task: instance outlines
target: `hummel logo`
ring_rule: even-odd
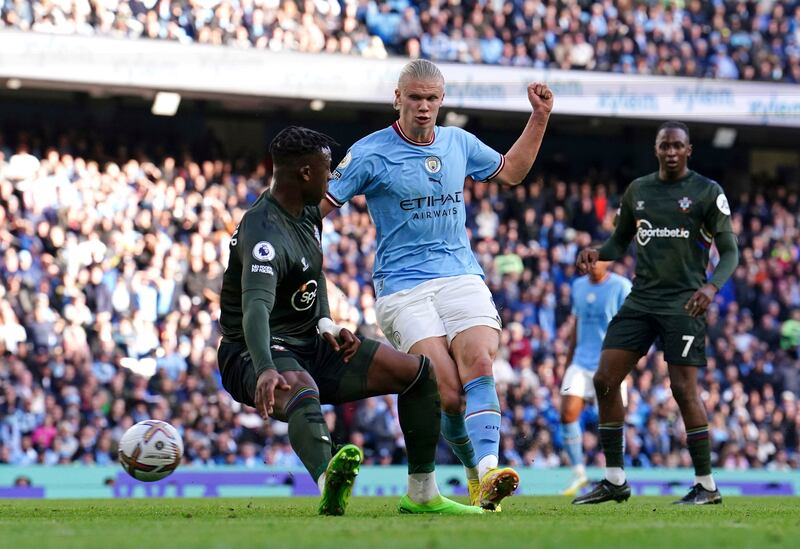
[[[644,206],[645,202],[643,201],[637,201],[637,204],[635,209],[638,211],[644,210],[645,209]]]
[[[302,257],[301,259],[301,263],[303,268],[303,272],[305,272],[310,266],[308,262],[305,257]]]

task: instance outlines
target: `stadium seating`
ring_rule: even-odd
[[[97,151],[66,139],[51,148],[7,134],[0,146],[0,463],[107,463],[116,460],[116,443],[130,424],[146,418],[167,419],[183,433],[188,463],[299,464],[288,444],[285,423],[263,423],[254,410],[236,405],[222,388],[216,366],[218,295],[230,234],[237,220],[262,189],[267,168],[241,171],[237,162],[129,158],[119,163],[95,161]],[[492,184],[469,182],[465,197],[471,239],[507,328],[495,367],[503,413],[502,462],[523,466],[552,467],[565,463],[558,434],[559,384],[566,365],[565,322],[570,312],[575,253],[582,247],[608,234],[623,182],[593,175],[580,182],[546,178],[505,191]],[[715,465],[721,469],[786,469],[800,467],[800,434],[798,348],[800,341],[800,243],[797,193],[754,179],[752,192],[731,198],[741,247],[741,265],[709,313],[709,366],[703,376],[703,398],[710,413]],[[332,310],[340,323],[378,337],[370,275],[375,245],[374,230],[362,199],[356,199],[325,222],[323,238]],[[626,441],[630,466],[690,466],[663,361],[655,353],[635,369],[628,408]],[[364,445],[369,463],[401,463],[404,458],[402,438],[391,397],[324,410],[334,437]],[[584,442],[589,463],[599,464],[597,438],[587,433]],[[633,263],[630,258],[614,268],[629,277]],[[440,462],[454,461],[447,447],[442,447]],[[582,418],[589,426],[597,421],[591,409]]]
[[[93,35],[170,40],[279,51],[334,52],[378,58],[394,55],[429,58],[436,61],[497,64],[513,66],[769,81],[800,83],[800,3],[793,0],[703,2],[696,0],[668,2],[525,0],[506,2],[495,0],[432,0],[423,2],[408,0],[210,0],[199,2],[143,0],[111,0],[102,2],[41,0],[23,1],[7,0],[0,5],[0,26],[46,33]]]

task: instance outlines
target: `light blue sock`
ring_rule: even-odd
[[[477,463],[473,446],[468,435],[463,414],[454,414],[442,413],[441,420],[441,433],[450,446],[453,452],[465,467],[472,468],[476,467]]]
[[[467,431],[475,449],[478,464],[487,456],[492,456],[496,458],[499,454],[500,426],[501,421],[500,408],[493,376],[481,376],[464,385],[466,397],[466,409],[465,420]]]
[[[582,445],[582,433],[579,420],[571,423],[561,424],[561,431],[566,451],[570,458],[573,467],[580,466],[584,464]]]

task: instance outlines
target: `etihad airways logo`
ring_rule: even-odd
[[[639,245],[646,246],[652,238],[671,238],[690,239],[690,230],[683,228],[670,228],[662,227],[654,228],[649,221],[642,219],[637,222],[637,228],[636,239]]]
[[[447,206],[451,206],[462,202],[462,191],[458,191],[452,194],[444,194],[406,199],[400,201],[400,208],[406,211],[411,211],[424,208]]]

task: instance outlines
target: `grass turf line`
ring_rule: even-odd
[[[346,548],[365,547],[444,548],[449,549],[531,547],[553,548],[626,547],[668,548],[795,547],[800,536],[800,498],[758,498],[726,497],[724,505],[703,507],[671,506],[672,497],[633,497],[628,503],[573,507],[565,497],[517,497],[505,501],[503,514],[455,517],[403,516],[396,513],[397,498],[354,498],[345,517],[320,517],[316,515],[317,498],[251,498],[84,500],[0,500],[0,547],[28,548],[116,547],[329,547]]]

